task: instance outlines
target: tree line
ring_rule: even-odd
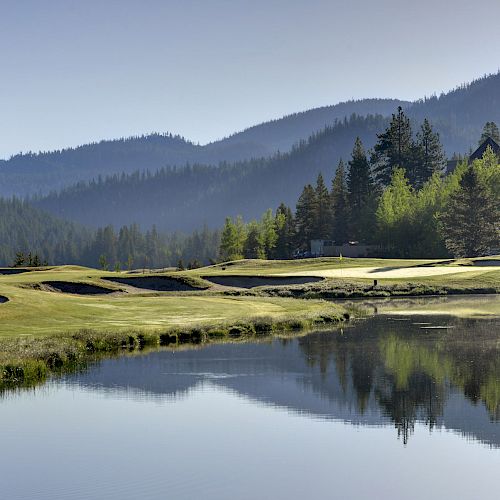
[[[498,159],[491,150],[471,165],[463,160],[451,174],[444,173],[445,159],[439,137],[426,119],[415,134],[402,109],[398,109],[377,137],[372,150],[366,152],[362,139],[357,138],[346,164],[341,159],[330,184],[319,172],[315,184],[305,184],[293,209],[283,202],[275,211],[268,210],[258,219],[245,223],[241,217],[228,217],[220,230],[205,227],[190,234],[160,230],[153,226],[146,230],[135,224],[121,224],[118,230],[109,224],[95,230],[60,219],[17,199],[0,199],[0,265],[62,264],[71,263],[111,269],[178,267],[191,267],[216,261],[249,258],[289,259],[296,251],[307,252],[312,239],[330,240],[338,244],[354,241],[378,245],[380,256],[407,257],[442,257],[448,255],[480,255],[498,247],[500,180]],[[217,213],[232,206],[235,196],[259,207],[267,206],[261,195],[265,187],[280,186],[281,192],[296,191],[287,179],[288,168],[307,170],[304,165],[325,165],[332,152],[332,138],[340,137],[357,123],[363,131],[380,126],[379,118],[354,118],[313,136],[305,143],[298,144],[290,154],[275,156],[272,170],[265,160],[254,160],[255,177],[252,181],[234,166],[167,169],[155,174],[138,174],[94,182],[92,189],[106,197],[110,186],[117,186],[120,199],[135,201],[148,198],[160,216],[163,209],[157,198],[171,198],[178,204],[179,212],[191,211],[183,202],[181,186],[192,187],[194,180],[206,174],[207,189],[219,197]],[[498,127],[492,122],[487,122],[481,138],[499,139]],[[93,204],[85,195],[87,187],[78,185],[71,190],[84,196],[78,206]],[[194,189],[191,203],[197,202],[198,210],[196,217],[200,220],[199,207],[206,208],[202,198],[198,198]],[[243,184],[253,192],[250,198],[245,198],[239,188]],[[175,180],[166,192],[163,182]],[[273,182],[265,174],[272,173]]]
[[[158,268],[181,265],[194,267],[209,264],[217,257],[220,239],[220,231],[205,227],[190,234],[160,232],[154,228],[144,231],[136,224],[122,226],[117,231],[111,225],[93,230],[52,216],[31,206],[28,202],[14,199],[0,199],[0,266],[35,267],[42,265],[76,264],[109,269]]]
[[[260,220],[245,224],[241,217],[226,219],[221,235],[220,260],[233,260],[241,258],[291,258],[295,252],[306,252],[310,250],[310,242],[315,239],[328,240],[340,245],[354,241],[378,246],[377,255],[391,257],[416,257],[473,256],[482,255],[500,246],[500,168],[498,159],[491,149],[487,150],[483,158],[470,164],[464,159],[452,173],[445,173],[446,160],[439,137],[428,120],[424,120],[416,134],[403,110],[399,108],[384,132],[377,135],[377,141],[371,152],[367,153],[361,140],[357,137],[347,166],[341,159],[329,190],[320,172],[314,185],[307,183],[297,201],[295,211],[282,203],[275,213],[267,210]],[[484,128],[480,143],[488,137],[499,140],[498,126],[489,121]]]

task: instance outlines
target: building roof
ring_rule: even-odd
[[[475,160],[481,160],[488,147],[492,147],[491,148],[495,154],[500,155],[500,145],[494,140],[489,136],[469,157],[468,161],[471,163]],[[447,160],[446,172],[447,174],[453,172],[457,166],[460,160]]]
[[[482,158],[489,145],[495,154],[500,154],[500,145],[490,137],[489,137],[470,155],[469,160],[471,162],[475,160],[482,159]]]

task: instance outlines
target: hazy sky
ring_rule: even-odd
[[[53,149],[100,139],[158,131],[170,131],[202,143],[222,137],[256,123],[296,111],[361,97],[393,97],[412,99],[450,88],[500,68],[500,0],[265,0],[0,0],[0,158],[20,151]]]

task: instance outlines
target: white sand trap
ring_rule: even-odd
[[[451,274],[477,272],[484,273],[482,272],[500,271],[500,265],[498,266],[492,266],[484,267],[479,270],[478,267],[468,266],[467,267],[457,266],[423,267],[405,267],[399,268],[387,267],[389,268],[378,267],[340,268],[309,271],[303,271],[291,273],[281,273],[280,276],[312,276],[328,278],[355,278],[370,279],[415,278],[437,276]]]

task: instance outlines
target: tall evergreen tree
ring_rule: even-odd
[[[315,222],[313,232],[314,239],[321,239],[323,240],[330,239],[332,227],[332,210],[330,194],[321,173],[318,176],[315,190],[316,198],[316,205]]]
[[[500,215],[499,202],[481,181],[474,166],[469,166],[460,181],[459,189],[451,196],[444,212],[441,217],[443,235],[447,249],[456,257],[474,257],[484,255],[491,249],[500,245]]]
[[[308,184],[304,188],[298,200],[296,208],[296,237],[297,247],[306,250],[310,250],[310,241],[314,238],[314,234],[317,218],[317,205],[316,192],[312,185]]]
[[[275,224],[277,236],[276,245],[272,254],[273,258],[280,259],[292,259],[295,242],[295,220],[291,209],[282,202],[276,211],[275,220]]]
[[[439,138],[439,134],[434,131],[429,121],[425,118],[420,130],[417,134],[416,149],[416,157],[413,159],[416,166],[414,177],[413,179],[409,176],[410,183],[417,188],[421,188],[424,183],[431,178],[435,172],[442,173],[446,163],[446,158]]]
[[[397,168],[393,173],[390,185],[385,189],[380,198],[378,208],[376,213],[378,229],[378,237],[380,242],[384,247],[386,251],[390,251],[392,255],[400,257],[408,257],[411,250],[412,241],[411,236],[412,229],[411,224],[414,200],[412,187],[405,175],[405,170],[401,168]]]
[[[388,128],[381,134],[377,135],[378,140],[376,144],[371,158],[375,179],[380,185],[385,186],[389,185],[393,171],[398,167],[408,168],[409,165],[414,162],[414,145],[412,137],[412,132],[409,118],[405,114],[401,106],[399,106],[396,114],[392,114],[392,119]]]
[[[373,181],[370,166],[364,149],[361,140],[357,137],[353,150],[351,159],[349,162],[349,171],[347,177],[348,203],[349,209],[349,238],[354,239],[367,241],[369,240],[375,226],[375,204],[377,195],[377,191]]]
[[[243,222],[240,216],[238,217],[235,222],[229,217],[227,217],[222,231],[219,254],[222,261],[226,261],[237,260],[243,258],[243,250],[245,239],[245,231]]]
[[[486,124],[484,125],[481,137],[479,141],[479,145],[481,145],[487,138],[491,138],[492,139],[499,144],[500,144],[500,131],[496,123],[494,122],[486,122]]]
[[[263,258],[270,258],[275,247],[277,242],[277,234],[276,230],[275,219],[272,209],[268,209],[263,215],[260,222],[260,227],[263,252],[262,251]]]
[[[243,251],[245,258],[254,259],[265,259],[266,257],[263,239],[262,228],[258,222],[254,220],[250,222],[247,226],[247,236],[244,244]]]
[[[344,162],[340,160],[332,183],[331,202],[333,216],[332,233],[332,238],[336,244],[342,245],[344,243],[348,240],[349,216],[348,205],[348,195]]]

